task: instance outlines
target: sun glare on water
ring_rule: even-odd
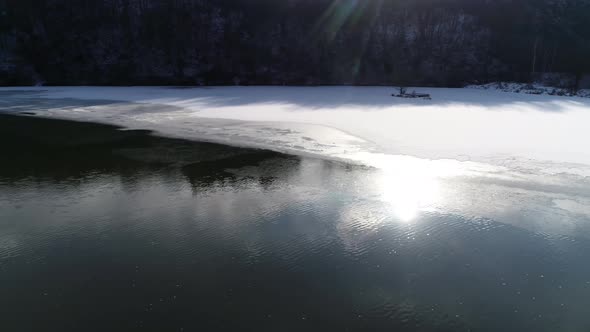
[[[439,180],[431,176],[425,175],[408,168],[401,172],[397,170],[393,172],[389,170],[384,170],[382,175],[379,179],[379,188],[381,199],[391,204],[394,213],[402,222],[409,222],[415,219],[421,211],[430,207],[437,203],[440,199],[440,185]]]
[[[445,198],[441,190],[442,178],[461,175],[466,173],[460,162],[449,160],[429,160],[408,156],[365,153],[355,155],[355,159],[378,169],[379,176],[375,177],[374,187],[376,191],[376,196],[381,200],[390,204],[393,214],[403,222],[410,222],[416,219],[421,212],[434,208],[441,203]]]

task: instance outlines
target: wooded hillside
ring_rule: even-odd
[[[101,0],[0,0],[0,85],[49,84],[53,85],[200,84],[274,84],[278,85],[339,84],[400,84],[450,86],[499,80],[529,81],[534,73],[563,72],[579,78],[590,70],[590,0]]]

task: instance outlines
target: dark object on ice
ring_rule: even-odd
[[[423,93],[417,93],[413,90],[412,93],[406,93],[406,88],[400,87],[399,89],[400,93],[398,94],[393,94],[391,95],[395,97],[406,98],[420,98],[428,100],[431,100],[431,96],[429,94]]]

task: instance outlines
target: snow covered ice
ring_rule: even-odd
[[[125,128],[153,130],[167,136],[270,149],[288,153],[351,161],[375,167],[382,171],[375,184],[383,189],[380,199],[389,200],[401,219],[412,219],[418,212],[426,210],[457,211],[462,214],[490,217],[546,233],[573,233],[579,225],[579,216],[590,217],[590,151],[587,146],[590,141],[590,99],[582,98],[531,95],[472,89],[416,88],[418,92],[430,93],[432,100],[393,98],[389,87],[218,87],[194,88],[132,87],[40,87],[36,88],[2,88],[0,106],[3,112],[34,113],[39,116],[114,124]],[[531,211],[527,218],[509,218],[511,211],[522,214],[520,205]]]
[[[216,87],[209,88],[99,87],[44,87],[40,88],[2,88],[5,94],[12,90],[39,91],[38,97],[67,100],[62,108],[58,103],[47,110],[39,110],[39,115],[60,117],[70,119],[106,122],[134,128],[152,129],[168,135],[206,139],[237,144],[264,147],[284,151],[332,156],[362,151],[407,155],[432,159],[452,159],[480,161],[495,164],[518,159],[565,163],[590,164],[589,136],[590,100],[582,98],[528,95],[471,89],[421,88],[415,90],[432,94],[432,101],[391,98],[391,88],[383,87]],[[5,103],[23,98],[31,98],[30,94],[13,94],[4,98]],[[89,106],[66,102],[72,99],[87,100]],[[4,106],[4,110],[18,111],[22,108]],[[109,103],[94,103],[100,99]]]

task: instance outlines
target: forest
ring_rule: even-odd
[[[458,86],[499,81],[530,82],[541,77],[552,77],[563,84],[563,77],[574,88],[579,87],[581,78],[590,71],[590,0],[0,0],[0,85],[393,85]]]

